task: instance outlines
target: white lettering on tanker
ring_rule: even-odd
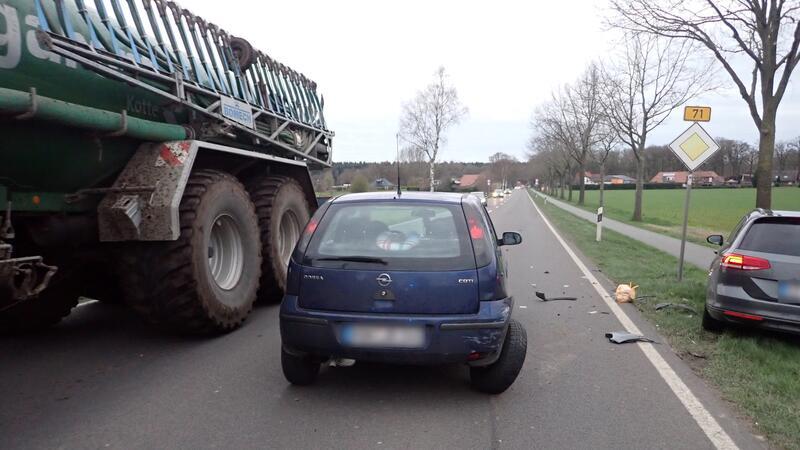
[[[16,9],[8,5],[0,4],[0,16],[4,23],[5,33],[0,34],[0,69],[14,69],[19,63],[21,54],[20,31],[19,21]]]
[[[46,59],[55,63],[62,63],[62,57],[47,49],[41,47],[36,35],[36,31],[39,27],[39,17],[32,15],[25,16],[25,24],[30,27],[26,34],[25,39],[26,45],[29,53],[35,57],[44,60]],[[66,66],[72,68],[78,67],[77,66],[76,62],[68,59],[65,59]],[[76,33],[75,37],[77,41],[85,44],[86,42],[82,35]]]
[[[25,24],[32,28],[26,33],[26,44],[31,55],[40,59],[48,59],[52,62],[57,63],[61,63],[61,57],[54,53],[41,47],[36,37],[35,29],[39,27],[39,21],[38,17],[31,15],[25,17]]]
[[[221,111],[223,116],[250,128],[254,128],[254,120],[251,107],[247,104],[228,97],[222,96],[221,99]]]

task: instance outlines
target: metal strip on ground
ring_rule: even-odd
[[[638,345],[648,359],[712,443],[718,449],[737,449],[739,448],[683,381],[658,352],[651,343],[640,342]],[[625,329],[628,332],[641,335],[641,331],[609,294],[604,290],[596,278],[564,240],[543,214],[528,193],[528,198],[544,222],[573,261],[578,267]]]

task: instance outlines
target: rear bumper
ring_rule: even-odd
[[[491,364],[499,357],[514,301],[511,297],[501,300],[481,303],[477,315],[386,315],[319,311],[299,308],[297,296],[286,295],[281,305],[280,326],[283,347],[290,352],[316,355],[325,358],[330,357],[403,364],[426,364],[469,363],[476,366]],[[389,325],[419,325],[425,328],[425,343],[423,347],[411,349],[375,348],[365,349],[343,345],[340,338],[342,325],[348,323],[375,323]]]
[[[712,318],[725,322],[758,327],[778,331],[800,334],[800,306],[751,298],[741,287],[719,284],[714,293],[706,299],[706,307]]]

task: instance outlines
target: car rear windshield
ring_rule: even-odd
[[[304,258],[304,264],[318,267],[355,269],[360,268],[402,270],[463,270],[475,268],[475,261],[463,212],[460,205],[388,201],[333,204],[325,214],[309,245]]]
[[[800,218],[784,218],[772,217],[758,220],[751,225],[739,246],[740,249],[746,250],[795,256],[800,256]]]

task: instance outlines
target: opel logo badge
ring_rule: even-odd
[[[385,273],[381,273],[376,279],[377,282],[380,286],[385,287],[389,286],[391,284],[392,280],[389,274]]]

